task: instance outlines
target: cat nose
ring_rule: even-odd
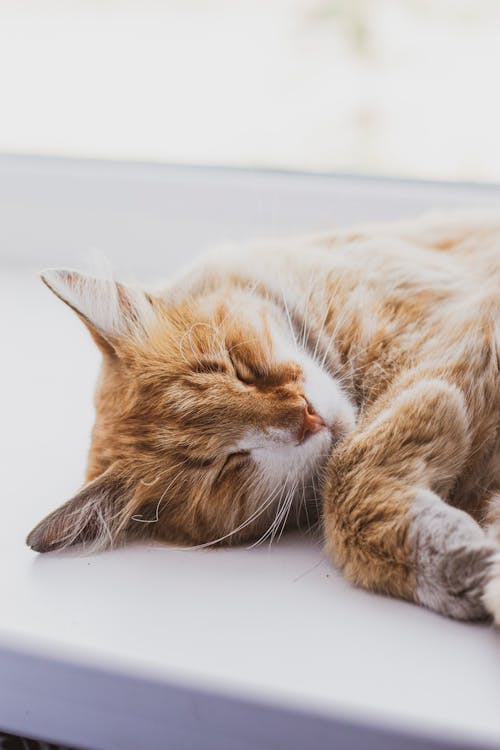
[[[307,438],[311,434],[317,433],[326,426],[326,424],[320,415],[316,413],[311,405],[306,400],[304,407],[304,416],[302,428],[299,440],[301,442]]]

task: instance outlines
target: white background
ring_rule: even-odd
[[[500,105],[497,90],[500,65],[500,4],[493,0],[25,0],[1,0],[0,5],[0,151],[136,159],[184,163],[279,167],[433,178],[500,181]]]

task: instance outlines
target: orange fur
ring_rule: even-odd
[[[497,543],[477,525],[499,526],[500,458],[500,216],[466,215],[383,225],[213,253],[158,293],[145,293],[119,285],[112,311],[100,309],[107,295],[98,282],[63,272],[48,275],[45,282],[81,316],[103,352],[103,366],[96,396],[96,415],[86,479],[90,483],[63,511],[55,511],[32,532],[28,543],[42,551],[77,542],[121,543],[131,538],[150,538],[179,544],[238,543],[278,532],[296,510],[300,518],[301,484],[314,500],[320,483],[326,548],[352,582],[419,602],[457,617],[500,616],[492,580]],[[287,462],[281,479],[272,479],[281,462]]]

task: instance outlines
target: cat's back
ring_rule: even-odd
[[[331,287],[335,289],[339,279],[347,279],[350,287],[354,284],[361,289],[368,306],[388,301],[390,307],[397,307],[400,312],[408,306],[419,316],[451,314],[454,307],[470,306],[476,309],[479,316],[500,318],[500,212],[489,212],[434,215],[412,221],[370,225],[317,237],[317,242],[329,257],[325,264],[330,266]]]
[[[414,221],[394,225],[396,235],[418,247],[428,249],[448,259],[459,269],[473,278],[479,277],[489,282],[494,278],[500,280],[500,210],[484,210],[482,211],[466,211],[450,213],[430,214]]]

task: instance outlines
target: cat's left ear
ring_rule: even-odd
[[[127,485],[118,473],[112,468],[87,484],[70,500],[44,518],[28,535],[26,542],[34,551],[47,552],[79,545],[96,551],[106,549],[120,542],[123,534],[122,513],[129,496]]]
[[[119,345],[120,340],[127,335],[140,334],[147,330],[154,318],[154,311],[151,297],[141,289],[106,279],[101,279],[76,271],[65,269],[47,269],[41,273],[42,280],[59,298],[75,311],[89,330],[97,344],[103,351],[114,352]]]

